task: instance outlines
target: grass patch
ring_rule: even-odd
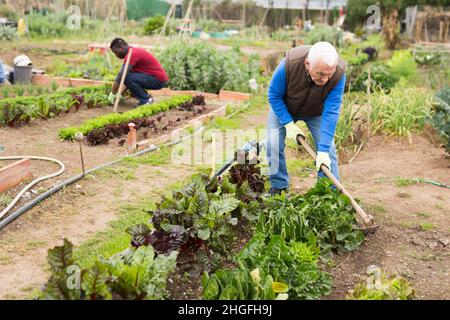
[[[411,228],[415,225],[412,222],[408,221],[402,221],[398,224],[402,227],[405,228]]]
[[[387,208],[383,205],[385,204],[374,204],[376,205],[371,205],[369,206],[370,210],[370,211],[378,213],[385,213],[387,212]]]
[[[429,231],[433,229],[434,229],[434,225],[431,223],[421,223],[419,226],[422,231]]]
[[[137,179],[136,175],[135,175],[134,171],[124,167],[107,167],[102,169],[97,172],[97,175],[104,178],[110,178],[117,177],[121,179],[122,180],[133,180]]]
[[[0,265],[7,265],[12,263],[13,261],[11,257],[9,256],[0,256]]]
[[[239,129],[240,127],[240,120],[235,118],[229,118],[219,117],[214,120],[211,126],[211,128],[223,131],[234,129]]]
[[[27,249],[34,249],[40,246],[42,246],[46,244],[46,241],[36,240],[30,240],[32,241],[28,241],[26,245],[27,247]]]
[[[34,290],[34,286],[26,286],[19,289],[21,290],[19,291],[24,292],[30,292]]]
[[[427,212],[414,212],[415,215],[421,218],[426,218],[431,216],[431,214]]]
[[[171,148],[167,147],[161,147],[161,148],[153,152],[148,153],[142,156],[134,157],[126,157],[121,161],[128,166],[133,166],[137,167],[140,164],[151,165],[156,166],[168,164],[170,163],[171,155]]]
[[[6,206],[14,199],[10,196],[8,195],[0,195],[0,206]]]
[[[396,186],[399,187],[405,187],[413,185],[414,185],[418,182],[414,179],[410,179],[406,178],[396,177],[394,181]]]
[[[74,258],[81,267],[87,267],[100,256],[107,258],[129,247],[130,243],[130,236],[124,231],[129,227],[140,223],[144,223],[148,224],[150,217],[149,213],[146,211],[154,209],[154,203],[150,200],[143,200],[135,204],[128,204],[120,208],[120,214],[118,219],[110,223],[106,230],[98,232],[91,238],[76,248],[74,254]]]
[[[310,175],[311,172],[314,172],[314,161],[309,159],[287,159],[287,166],[289,174],[302,177],[306,177]]]

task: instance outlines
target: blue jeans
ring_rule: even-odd
[[[280,122],[272,110],[271,109],[268,116],[267,135],[267,143],[266,141],[268,164],[269,162],[269,177],[272,189],[281,189],[288,188],[289,184],[289,176],[287,171],[286,160],[284,151],[285,147],[286,129]],[[320,134],[321,116],[312,117],[294,118],[294,121],[304,121],[312,135],[315,143],[316,151],[320,138]],[[331,161],[331,170],[334,176],[339,180],[339,173],[335,145],[333,140],[329,153]],[[319,170],[318,177],[320,178],[325,177],[323,172]]]
[[[128,73],[125,80],[125,85],[130,91],[133,96],[139,100],[139,105],[146,104],[149,99],[149,95],[146,91],[146,89],[157,90],[161,89],[165,87],[166,83],[159,80],[155,77],[147,74],[141,73]]]

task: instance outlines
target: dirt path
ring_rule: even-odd
[[[362,202],[364,208],[373,215],[381,226],[376,234],[368,236],[362,247],[356,252],[335,257],[335,264],[331,271],[334,281],[333,292],[329,299],[342,299],[355,284],[363,279],[368,266],[376,264],[391,275],[400,275],[408,279],[416,289],[418,299],[448,299],[450,290],[448,278],[450,227],[448,216],[450,209],[450,189],[422,183],[413,183],[411,179],[421,177],[449,184],[450,162],[442,150],[422,136],[415,136],[411,144],[374,136],[353,162],[340,165],[342,181],[351,193]],[[41,285],[46,280],[46,249],[60,243],[62,236],[67,236],[77,244],[81,243],[96,231],[104,229],[108,222],[116,218],[119,204],[128,201],[132,202],[141,195],[151,192],[157,197],[153,185],[157,182],[158,190],[189,175],[193,169],[188,166],[166,166],[159,168],[143,166],[136,169],[138,179],[127,181],[114,176],[104,179],[86,181],[70,188],[33,210],[11,226],[6,234],[0,234],[0,298],[17,298],[26,297],[29,291]],[[266,120],[266,106],[248,113],[240,124],[241,129],[264,125]],[[293,188],[302,193],[314,184],[315,178],[313,174],[307,177],[291,176]],[[105,194],[111,194],[111,201],[104,201]],[[297,154],[290,153],[288,157],[301,157]]]
[[[53,179],[44,181],[36,186],[33,190],[48,188],[68,178],[81,173],[81,164],[78,143],[70,141],[61,141],[58,135],[58,130],[62,128],[81,125],[85,121],[104,114],[111,113],[111,108],[107,107],[95,109],[87,109],[83,107],[79,112],[63,114],[56,118],[45,120],[35,120],[20,128],[8,128],[0,127],[0,143],[5,149],[0,156],[43,156],[57,159],[64,163],[66,169],[63,174]],[[127,135],[110,140],[106,145],[89,146],[84,141],[83,148],[85,168],[89,169],[118,158],[127,155],[127,146],[123,144]],[[159,129],[156,131],[144,128],[138,131],[138,141],[145,140],[144,135],[154,143],[159,144],[158,139],[175,129],[184,125],[191,119],[198,116],[195,112],[174,109],[149,118],[161,118],[158,129],[169,123],[166,130]],[[58,171],[59,166],[51,162],[45,162],[33,160],[31,170],[34,178],[43,176]],[[119,111],[123,112],[131,109],[136,100],[130,99],[119,106]],[[216,101],[207,102],[205,114],[222,106]],[[7,193],[10,198],[14,197],[19,190],[13,190]],[[162,101],[169,97],[161,96],[156,96],[157,101]],[[0,203],[0,212],[5,207],[7,203]],[[0,161],[1,168],[8,163]],[[16,205],[15,209],[25,202],[21,201]]]
[[[154,166],[150,164],[141,164],[136,168],[124,165],[112,168],[122,168],[127,171],[121,175],[119,170],[95,173],[87,179],[66,188],[32,209],[0,232],[0,299],[20,299],[29,297],[32,292],[43,285],[48,277],[46,257],[48,249],[60,244],[64,236],[77,245],[87,240],[99,230],[104,230],[108,224],[116,219],[120,213],[120,208],[125,204],[138,201],[145,196],[158,200],[162,192],[168,185],[181,181],[194,173],[195,167],[191,165],[177,165],[170,163],[160,166]],[[71,173],[79,169],[76,158],[76,148],[68,143],[63,143],[58,149],[54,144],[61,144],[54,134],[55,130],[60,127],[63,120],[73,124],[73,120],[81,121],[76,114],[70,114],[62,119],[54,119],[48,122],[49,126],[41,127],[36,123],[16,130],[22,132],[20,145],[9,142],[4,146],[16,154],[25,150],[26,146],[30,146],[31,151],[58,157],[69,163],[68,167]],[[103,163],[123,153],[125,148],[113,145],[92,148],[92,153],[88,166]],[[43,150],[39,150],[38,142],[44,131],[49,142],[42,146]],[[102,111],[96,110],[88,110],[82,116],[86,118]],[[8,129],[1,129],[0,134],[5,133],[12,139],[13,135]],[[32,132],[42,129],[39,134],[33,135]]]
[[[174,182],[184,179],[193,173],[192,167],[184,166],[171,166],[169,171],[167,167],[145,165],[141,165],[133,170],[135,178],[127,180],[122,178],[113,172],[94,174],[87,179],[69,187],[43,202],[9,225],[0,235],[0,299],[9,299],[26,298],[30,291],[41,286],[47,278],[47,265],[46,261],[47,249],[61,244],[61,240],[66,237],[76,245],[86,240],[97,231],[105,229],[108,223],[116,219],[120,212],[120,207],[148,195],[158,196],[158,192]]]
[[[351,164],[344,164],[340,166],[342,182],[353,196],[361,200],[365,210],[373,215],[381,228],[373,235],[369,235],[362,247],[353,253],[335,257],[335,267],[331,269],[334,281],[333,292],[329,299],[342,299],[357,282],[365,281],[365,273],[369,265],[378,265],[390,275],[398,275],[406,278],[415,287],[418,299],[450,299],[449,269],[450,263],[450,189],[423,183],[414,183],[413,178],[426,178],[443,183],[450,184],[450,159],[445,158],[443,149],[437,147],[422,136],[415,136],[412,143],[390,140],[380,137],[373,137],[370,142]],[[314,176],[303,179],[294,178],[294,184],[303,191],[315,181]]]

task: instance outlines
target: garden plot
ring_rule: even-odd
[[[18,205],[23,204],[57,183],[62,181],[81,172],[81,162],[77,143],[61,140],[57,132],[64,128],[78,127],[94,119],[113,115],[110,107],[92,108],[86,108],[86,99],[78,108],[72,107],[54,118],[34,119],[30,118],[30,122],[13,128],[1,127],[0,132],[5,150],[2,155],[29,155],[44,156],[58,159],[66,165],[66,172],[54,179],[47,180],[34,187],[31,193],[27,193],[26,201],[21,201]],[[191,121],[199,116],[208,114],[225,106],[225,102],[209,100],[205,102],[204,97],[199,105],[184,104],[180,107],[176,103],[172,109],[155,109],[151,111],[152,116],[140,116],[137,123],[138,140],[149,139],[152,143],[157,144],[170,140],[170,133],[174,130],[185,126]],[[83,143],[84,147],[84,158],[86,169],[91,168],[116,159],[127,154],[125,142],[129,130],[128,125],[129,121],[117,123],[114,134],[109,133],[98,139],[103,129],[97,129],[96,136],[88,134]],[[57,171],[57,166],[51,163],[32,161],[32,167],[33,179]],[[140,109],[134,109],[132,101],[127,100],[119,106],[119,113],[115,116],[123,116]],[[169,96],[157,96],[155,104],[150,106],[159,106],[166,101],[173,101],[180,98]],[[6,194],[1,209],[6,208],[5,201],[15,196],[15,192],[11,191]],[[184,100],[192,100],[192,96],[185,96]],[[147,128],[143,128],[147,122]]]

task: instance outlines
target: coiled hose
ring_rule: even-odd
[[[28,158],[29,159],[35,160],[48,161],[56,163],[60,166],[60,170],[54,173],[36,179],[31,182],[21,190],[13,200],[0,214],[0,219],[7,214],[27,191],[35,185],[40,182],[60,175],[65,171],[65,165],[59,160],[47,157],[33,156],[11,156],[7,157],[0,157],[0,160],[20,160]]]

